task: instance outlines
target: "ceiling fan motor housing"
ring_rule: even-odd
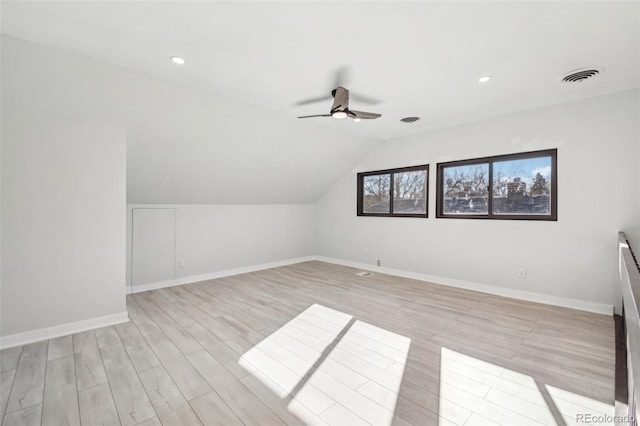
[[[349,91],[343,87],[338,86],[331,92],[334,98],[333,104],[329,114],[297,117],[300,118],[323,117],[332,117],[338,119],[342,119],[348,117],[358,121],[361,119],[375,119],[381,117],[381,114],[357,111],[349,109]]]

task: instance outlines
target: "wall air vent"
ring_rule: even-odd
[[[575,70],[565,75],[562,79],[562,83],[581,83],[588,79],[592,78],[600,74],[604,69],[593,69],[585,68],[583,69]]]
[[[372,272],[362,271],[361,272],[357,272],[356,275],[362,277],[370,277],[374,275]]]

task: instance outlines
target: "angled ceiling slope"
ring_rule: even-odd
[[[115,66],[105,64],[79,55],[10,37],[2,36],[2,110],[52,114],[64,117],[125,127],[128,131],[127,196],[129,203],[212,203],[216,204],[313,203],[379,141],[315,123],[298,120],[285,114]]]

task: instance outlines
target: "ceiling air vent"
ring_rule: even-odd
[[[580,69],[571,72],[564,76],[561,81],[564,83],[580,83],[586,80],[596,76],[601,73],[602,69]]]
[[[418,117],[404,117],[406,118],[402,118],[400,121],[404,123],[413,123],[421,119]]]

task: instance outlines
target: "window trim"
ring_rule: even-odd
[[[357,216],[374,217],[405,217],[428,218],[429,206],[429,185],[430,181],[429,168],[429,164],[421,165],[364,172],[357,173]],[[394,173],[411,172],[413,171],[426,171],[425,194],[425,213],[393,213],[394,201],[393,187],[394,183]],[[363,185],[364,177],[378,175],[390,174],[389,209],[389,213],[367,213],[363,211]]]
[[[476,158],[464,160],[437,163],[436,178],[436,218],[457,219],[480,219],[503,220],[526,220],[549,221],[557,221],[557,149],[550,149]],[[506,214],[496,214],[492,213],[493,198],[493,163],[497,162],[533,158],[539,157],[551,157],[551,195],[550,199],[551,207],[549,215]],[[443,212],[444,206],[444,197],[442,185],[444,180],[444,169],[448,167],[481,164],[488,164],[488,197],[487,202],[488,214],[447,214]]]

